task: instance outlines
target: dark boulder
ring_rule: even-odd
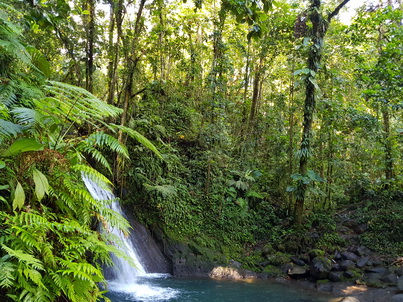
[[[332,268],[332,264],[330,260],[326,257],[318,256],[312,260],[312,262],[310,266],[310,276],[316,279],[326,279],[328,276]]]
[[[342,280],[343,273],[338,271],[333,271],[329,273],[328,279],[333,282],[338,282]]]
[[[343,260],[340,264],[341,269],[345,271],[348,270],[353,269],[355,267],[355,263],[353,261],[349,260]]]
[[[366,272],[371,273],[377,273],[381,275],[385,275],[389,273],[388,269],[384,267],[373,267],[375,268],[370,268],[365,270]]]
[[[358,260],[357,263],[357,267],[360,268],[365,267],[363,266],[367,265],[368,261],[369,261],[369,257],[367,256],[368,257],[363,257]]]
[[[287,274],[292,278],[296,279],[300,278],[307,277],[308,274],[307,269],[301,266],[294,266],[290,268],[289,267]]]
[[[343,258],[343,259],[347,260],[356,261],[360,258],[354,253],[350,252],[345,251],[347,252],[342,252],[341,254]]]

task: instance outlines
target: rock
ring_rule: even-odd
[[[403,294],[396,294],[398,295],[394,295],[392,298],[392,302],[403,302]]]
[[[353,297],[345,297],[341,300],[339,301],[341,302],[360,302],[357,298]]]
[[[341,260],[342,258],[342,256],[340,252],[338,251],[336,251],[333,258],[335,260]]]
[[[332,271],[341,271],[342,269],[340,264],[338,263],[332,263]]]
[[[311,264],[310,267],[310,274],[313,278],[318,279],[326,279],[331,271],[332,265],[331,261],[325,257],[321,256],[318,256],[313,259]]]
[[[383,264],[381,259],[377,258],[376,258],[372,260],[374,266],[381,266]]]
[[[344,277],[348,278],[352,278],[357,277],[358,274],[354,271],[350,270],[348,270],[344,272],[343,275]]]
[[[281,266],[280,268],[281,270],[284,274],[287,274],[289,270],[293,268],[293,265],[291,263],[287,263],[282,265]]]
[[[360,258],[357,262],[357,267],[360,268],[364,267],[368,262],[369,261],[369,257],[364,257]]]
[[[382,275],[378,273],[365,273],[364,277],[367,279],[379,279],[379,281],[382,277]]]
[[[377,273],[382,275],[386,275],[389,272],[387,268],[383,267],[373,267],[375,268],[370,268],[365,270],[366,272],[371,273]]]
[[[329,273],[328,279],[333,282],[338,282],[342,280],[342,277],[343,273],[338,271],[333,271]]]
[[[356,254],[362,257],[366,256],[371,254],[371,250],[364,246],[359,246],[358,248],[357,246]]]
[[[304,261],[301,259],[295,256],[293,256],[292,258],[291,256],[291,261],[297,265],[302,266],[306,265],[305,261]]]
[[[340,264],[341,269],[345,271],[348,270],[353,269],[355,267],[355,263],[353,261],[349,260],[343,260]]]
[[[325,251],[320,250],[318,249],[314,249],[310,251],[309,252],[308,254],[311,260],[312,260],[317,257],[323,257],[325,255]]]
[[[310,262],[310,258],[309,255],[305,255],[307,254],[303,255],[300,255],[299,258],[307,264],[311,263]]]
[[[233,268],[241,268],[242,265],[243,264],[237,261],[231,260],[229,262],[229,266]]]
[[[388,274],[388,275],[382,278],[381,277],[381,281],[386,283],[396,285],[398,280],[398,279],[397,275],[392,273],[393,274]]]
[[[398,275],[396,276],[402,277],[403,275],[403,266],[401,266],[395,270],[395,273]]]
[[[209,277],[215,279],[221,279],[242,280],[248,280],[255,279],[257,278],[257,274],[253,272],[245,270],[227,267],[223,267],[219,266],[220,267],[216,267],[210,272]]]
[[[367,286],[376,288],[380,288],[384,287],[384,285],[379,279],[375,278],[371,278],[367,280],[366,281]]]
[[[397,281],[397,286],[399,290],[403,291],[403,276],[402,276],[398,278]]]
[[[293,266],[293,267],[288,269],[288,275],[292,278],[299,278],[306,277],[307,275],[307,269],[303,267],[299,266]]]
[[[343,258],[344,259],[353,261],[357,261],[359,259],[357,255],[351,252],[342,252],[341,254]]]

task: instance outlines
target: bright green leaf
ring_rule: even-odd
[[[49,184],[47,179],[45,175],[42,174],[39,170],[35,169],[33,169],[33,177],[35,184],[35,192],[37,197],[39,201],[44,197],[45,193],[48,194],[49,194]]]
[[[4,168],[6,166],[4,161],[0,161],[0,169]]]
[[[38,142],[33,138],[21,138],[14,141],[14,143],[4,152],[3,152],[2,156],[7,157],[17,155],[23,152],[32,151],[36,151],[41,150],[43,149],[43,145]]]
[[[13,210],[17,209],[16,208],[20,209],[23,207],[25,200],[25,194],[23,189],[20,183],[18,182],[15,192],[13,203]]]

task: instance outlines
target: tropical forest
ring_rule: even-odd
[[[272,301],[382,301],[403,301],[403,2],[398,0],[85,0],[1,0],[0,5],[0,301],[48,302],[135,301]],[[239,298],[181,298],[180,289],[161,296],[116,298],[111,292],[114,277],[132,282],[136,277],[126,271],[126,266],[138,267],[122,247],[135,230],[143,230],[155,244],[155,253],[146,248],[150,261],[161,257],[165,269],[144,269],[145,273],[164,273],[170,289],[174,281],[207,282],[206,289],[218,285],[245,286],[244,291],[259,292],[271,280],[304,285],[337,298]],[[361,289],[357,293],[336,291],[342,285]],[[116,259],[123,259],[126,264],[120,267]]]

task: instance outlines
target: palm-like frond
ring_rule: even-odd
[[[47,111],[55,114],[67,120],[76,122],[76,123],[80,124],[84,121],[102,122],[105,117],[116,117],[123,111],[115,106],[112,106],[99,99],[86,90],[82,88],[64,83],[49,81],[47,85],[43,86],[48,95],[53,96],[45,99],[43,109]],[[47,106],[47,103],[52,103],[52,106]]]
[[[162,155],[161,154],[155,146],[148,139],[138,132],[128,127],[120,125],[113,124],[109,124],[108,126],[112,131],[120,130],[127,134],[131,137],[136,140],[141,144],[155,153],[158,157],[162,159]]]

